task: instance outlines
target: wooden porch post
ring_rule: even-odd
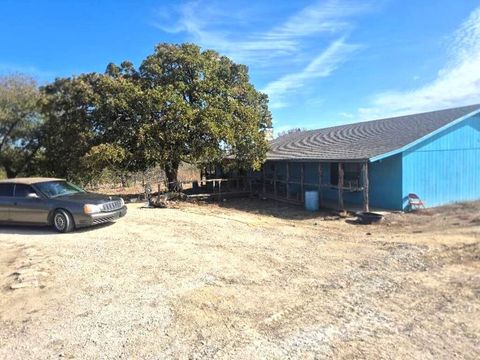
[[[301,194],[300,198],[303,203],[304,199],[304,164],[302,161],[301,166]]]
[[[264,196],[266,192],[266,163],[264,163],[262,167],[262,190]]]
[[[322,191],[322,164],[320,161],[318,164],[318,175],[319,179],[318,188],[320,204],[321,204],[322,196],[321,197]]]
[[[273,178],[274,194],[274,198],[277,199],[277,167],[275,161],[274,164],[274,174]]]
[[[343,163],[339,162],[338,165],[338,206],[340,211],[344,210],[343,192],[344,182],[344,174]]]
[[[362,166],[363,186],[363,208],[364,212],[369,212],[369,187],[368,168],[368,161],[365,161]]]
[[[287,160],[286,165],[286,197],[288,201],[289,199],[289,186],[290,176],[289,163]]]

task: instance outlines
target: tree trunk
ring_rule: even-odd
[[[18,174],[13,165],[12,162],[9,158],[0,158],[0,163],[1,163],[7,177],[8,178],[15,178]]]
[[[4,166],[4,169],[8,179],[15,178],[17,176],[17,172],[15,171],[9,167],[8,166]]]
[[[180,160],[171,160],[165,164],[164,169],[167,180],[167,183],[168,191],[174,191],[176,192],[181,191],[182,188],[180,183],[178,181],[178,169],[180,164]]]
[[[127,177],[126,175],[122,173],[120,176],[121,183],[121,187],[124,188],[127,186]]]

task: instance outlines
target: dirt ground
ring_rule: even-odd
[[[357,359],[477,359],[480,353],[480,203],[457,205],[416,214],[390,214],[382,225],[356,225],[350,221],[325,219],[323,214],[310,214],[296,208],[261,200],[231,200],[220,205],[182,204],[172,209],[142,209],[140,204],[130,204],[127,216],[114,224],[60,235],[43,228],[4,227],[0,229],[0,359],[124,359],[128,358],[155,359],[317,359],[328,358]]]

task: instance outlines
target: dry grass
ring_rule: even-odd
[[[128,181],[128,186],[122,187],[120,183],[111,184],[107,183],[88,188],[89,191],[99,192],[104,194],[128,196],[129,197],[141,195],[145,192],[145,188],[143,182],[151,187],[153,192],[157,192],[159,184],[162,191],[166,190],[165,180],[165,174],[161,168],[157,167],[150,170],[144,173],[144,177],[140,172],[131,176]],[[200,180],[200,170],[195,166],[184,163],[182,163],[178,172],[178,180],[187,182],[198,181]],[[188,188],[192,185],[187,183],[183,187]]]
[[[296,208],[270,202],[237,200],[218,205],[181,204],[177,209],[141,209],[139,204],[130,205],[128,216],[113,225],[62,235],[44,229],[4,228],[0,230],[0,358],[125,358],[238,359],[373,358],[474,359],[478,357],[480,333],[480,230],[474,219],[480,207],[474,204],[431,211],[429,216],[418,214],[390,215],[384,225],[362,226],[340,221],[323,221],[323,214],[310,214]]]

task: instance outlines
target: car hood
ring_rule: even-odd
[[[93,193],[86,192],[84,193],[78,193],[67,195],[59,196],[54,199],[58,200],[62,200],[76,202],[86,204],[86,203],[93,204],[99,204],[107,202],[112,201],[120,200],[122,198],[115,196],[111,196]]]

